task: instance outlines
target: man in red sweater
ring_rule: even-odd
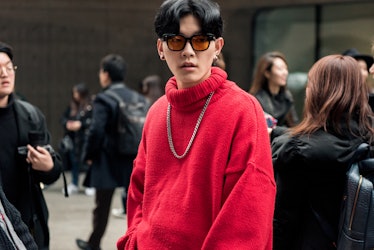
[[[212,65],[225,43],[222,37],[222,21],[218,5],[208,0],[167,0],[161,6],[155,20],[155,26],[158,37],[157,48],[161,60],[165,60],[174,76],[166,83],[166,94],[153,104],[148,114],[133,171],[128,196],[128,231],[117,243],[118,249],[235,249],[272,250],[272,222],[275,198],[275,184],[271,159],[270,141],[262,109],[257,100],[228,79],[225,71]]]

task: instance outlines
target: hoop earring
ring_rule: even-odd
[[[213,59],[213,66],[216,66],[218,60],[218,56],[216,54]]]

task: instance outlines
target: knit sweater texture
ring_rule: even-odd
[[[227,74],[219,68],[213,67],[211,76],[200,84],[186,89],[177,89],[175,77],[170,78],[165,87],[166,95],[160,98],[151,108],[147,117],[139,150],[134,166],[128,197],[128,231],[117,243],[118,249],[237,249],[272,250],[272,223],[275,195],[275,185],[271,157],[270,143],[262,108],[256,99],[241,89],[233,82],[227,80]],[[208,106],[190,150],[184,158],[178,160],[170,150],[167,133],[167,105],[171,103],[171,128],[174,147],[179,155],[183,154],[193,133],[197,119],[211,91],[215,92]]]

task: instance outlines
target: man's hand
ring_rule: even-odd
[[[30,145],[27,145],[28,151],[27,157],[26,160],[28,163],[32,164],[32,168],[36,170],[41,171],[47,172],[51,170],[52,169],[54,164],[53,161],[51,154],[45,149],[43,147],[37,146],[36,149]]]

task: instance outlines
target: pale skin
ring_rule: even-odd
[[[271,71],[267,71],[265,72],[265,76],[268,80],[268,84],[269,90],[273,95],[277,95],[283,85],[284,87],[287,83],[288,71],[288,67],[286,63],[283,59],[277,57],[277,58],[274,59],[273,64]],[[269,135],[270,135],[273,129],[271,128],[267,128]]]
[[[365,80],[366,81],[367,81],[368,75],[369,75],[367,65],[365,61],[363,60],[357,60],[358,64],[360,68],[361,72],[362,75]]]
[[[286,85],[287,81],[288,73],[288,68],[286,63],[280,58],[275,58],[273,62],[273,65],[270,72],[268,71],[265,72],[265,76],[268,80],[269,88],[270,92],[275,95],[279,93],[281,87]]]
[[[0,107],[6,107],[8,104],[9,95],[14,91],[15,81],[15,73],[12,61],[6,53],[0,51]],[[35,150],[31,145],[27,145],[28,151],[26,161],[31,164],[33,169],[46,172],[51,170],[53,167],[53,161],[52,157],[48,151],[42,147],[37,146]]]
[[[188,42],[183,50],[179,51],[172,51],[168,48],[166,43],[161,39],[157,39],[157,49],[161,60],[166,60],[167,63],[170,70],[176,78],[177,88],[180,89],[188,88],[196,85],[207,79],[211,73],[211,66],[215,58],[219,55],[224,44],[224,39],[220,37],[212,41],[211,41],[208,49],[204,51],[195,51],[189,42]],[[190,14],[180,19],[180,31],[179,33],[186,37],[191,37],[192,35],[199,34],[201,28],[198,19]]]

